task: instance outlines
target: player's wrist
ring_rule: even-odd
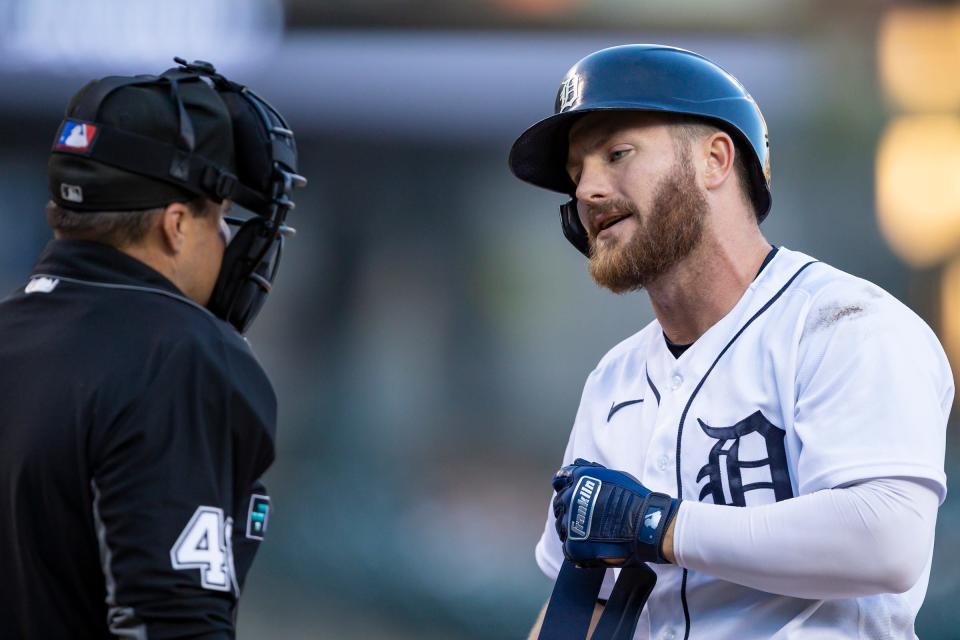
[[[676,554],[674,548],[675,530],[678,512],[679,512],[681,501],[677,499],[675,508],[666,526],[660,545],[660,554],[666,563],[673,564],[677,564]]]
[[[662,564],[671,563],[672,551],[672,539],[669,545],[665,544],[668,532],[672,532],[672,526],[681,501],[661,493],[651,492],[644,499],[643,506],[636,525],[637,556],[640,561]],[[664,551],[669,549],[670,557]]]

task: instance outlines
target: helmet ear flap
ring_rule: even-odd
[[[572,198],[571,200],[560,207],[560,216],[563,233],[567,240],[584,255],[589,258],[590,256],[588,235],[579,218],[576,199]]]

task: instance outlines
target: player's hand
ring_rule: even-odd
[[[636,566],[646,562],[666,563],[661,547],[663,536],[677,512],[680,501],[663,494],[652,492],[632,476],[582,459],[576,459],[573,464],[562,468],[554,475],[553,486],[556,493],[553,503],[556,526],[566,558],[583,567],[615,566],[620,567]]]

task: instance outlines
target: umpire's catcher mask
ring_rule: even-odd
[[[115,211],[148,209],[203,196],[220,203],[226,198],[255,214],[247,220],[227,218],[228,224],[240,226],[225,250],[221,271],[207,307],[243,334],[255,319],[276,277],[285,237],[295,233],[284,221],[294,205],[289,194],[307,181],[297,173],[297,153],[293,133],[283,118],[271,105],[244,86],[224,78],[210,63],[174,58],[179,65],[159,75],[113,76],[88,83],[71,101],[56,137],[48,166],[50,195],[58,205],[76,211]]]
[[[696,53],[669,46],[646,44],[631,44],[603,49],[584,57],[567,72],[558,90],[553,114],[532,125],[517,138],[510,151],[509,166],[517,177],[532,184],[571,196],[571,200],[560,207],[561,223],[565,237],[582,253],[589,255],[588,236],[579,219],[576,206],[575,186],[566,171],[569,132],[574,123],[586,113],[609,111],[641,111],[683,115],[714,125],[728,133],[744,153],[751,184],[751,198],[759,221],[763,220],[771,209],[770,158],[766,123],[755,101],[736,78],[711,61]]]

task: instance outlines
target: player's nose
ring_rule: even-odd
[[[612,192],[612,186],[607,172],[603,170],[601,163],[595,158],[588,157],[583,162],[575,194],[577,199],[581,202],[588,205],[594,205],[609,198]]]

